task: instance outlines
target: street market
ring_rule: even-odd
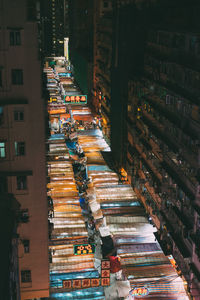
[[[63,61],[63,66],[45,67],[44,71],[48,80],[47,88],[51,101],[48,102],[49,124],[51,133],[47,142],[48,148],[47,158],[48,178],[47,191],[49,199],[49,237],[50,275],[51,299],[135,299],[189,299],[185,291],[183,279],[179,275],[173,264],[173,258],[165,256],[155,237],[156,230],[154,226],[150,224],[144,209],[133,189],[126,178],[122,181],[122,176],[109,166],[104,157],[110,151],[110,147],[105,140],[101,130],[101,123],[97,116],[93,116],[91,111],[85,102],[81,104],[81,93],[72,76],[65,68]],[[76,98],[66,98],[72,96]]]

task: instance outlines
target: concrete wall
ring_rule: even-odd
[[[18,229],[20,238],[19,243],[19,272],[21,275],[21,270],[30,270],[32,281],[27,283],[20,283],[21,299],[48,297],[49,293],[48,247],[48,222],[47,209],[46,186],[45,146],[44,113],[44,103],[41,94],[41,64],[38,58],[38,34],[37,23],[34,21],[27,21],[26,14],[26,1],[22,0],[16,1],[1,1],[1,10],[3,17],[1,18],[0,53],[0,66],[2,66],[2,78],[3,83],[0,89],[0,105],[4,104],[4,121],[0,129],[0,139],[6,141],[6,158],[1,160],[1,175],[7,176],[8,180],[8,192],[13,193],[21,205],[21,209],[28,209],[29,215],[29,222],[20,224]],[[23,69],[23,85],[13,85],[11,81],[11,69]],[[19,30],[21,35],[21,45],[10,46],[9,39],[10,31],[15,29]],[[27,174],[27,190],[17,190],[17,184],[16,175]],[[25,142],[25,155],[16,157],[14,145],[14,141],[21,141]],[[14,121],[14,110],[24,110],[24,121]],[[30,239],[30,252],[25,254],[22,239]]]

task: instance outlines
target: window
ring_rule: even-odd
[[[23,70],[21,69],[13,69],[11,70],[11,74],[12,84],[15,85],[22,85],[23,83]]]
[[[106,1],[104,1],[104,8],[108,8],[108,2]]]
[[[15,155],[18,156],[24,156],[25,154],[25,142],[15,142]]]
[[[0,158],[5,158],[6,156],[6,143],[2,141],[0,141]]]
[[[3,85],[2,78],[2,70],[0,66],[0,87],[4,86]]]
[[[13,30],[15,31],[10,31],[10,45],[12,46],[21,45],[21,35],[19,30]]]
[[[18,109],[14,110],[14,120],[17,121],[24,121],[24,113],[23,109],[17,110]]]
[[[17,190],[26,190],[27,188],[27,177],[25,176],[17,176]]]
[[[20,222],[25,223],[27,223],[29,220],[29,214],[28,209],[22,209],[20,212]]]
[[[2,106],[0,106],[0,126],[3,124],[4,120],[4,107]]]
[[[35,0],[28,0],[26,1],[27,15],[27,20],[30,21],[35,21],[36,19],[36,4]]]
[[[7,177],[1,176],[0,177],[0,193],[7,193],[8,191]]]
[[[31,270],[22,270],[21,273],[21,281],[22,283],[31,282],[32,281],[31,276]]]
[[[24,253],[29,253],[30,251],[30,246],[29,248],[30,244],[30,241],[26,239],[23,240],[24,249]]]

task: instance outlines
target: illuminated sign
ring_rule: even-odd
[[[50,97],[51,98],[47,101],[50,103],[55,102],[57,102],[57,98],[54,98]]]
[[[74,255],[82,255],[91,254],[95,253],[95,244],[83,244],[81,245],[74,245]]]
[[[136,288],[130,291],[130,295],[134,296],[138,298],[146,296],[150,293],[149,292],[148,288],[144,287],[138,287],[140,288]]]
[[[74,279],[72,282],[73,288],[75,289],[79,288],[78,289],[82,287],[82,280],[80,279]]]
[[[101,276],[102,278],[106,277],[110,277],[110,270],[103,270],[105,269],[101,270]]]
[[[96,287],[100,286],[100,279],[98,278],[92,278],[91,281],[91,287]]]
[[[103,270],[107,269],[110,269],[110,260],[102,260],[101,263],[101,269],[105,269]]]
[[[86,104],[87,102],[87,95],[79,95],[75,96],[73,95],[71,96],[64,96],[64,100],[66,104]]]
[[[62,283],[64,289],[72,290],[75,289],[87,288],[94,287],[105,286],[109,286],[110,284],[110,278],[104,277],[106,278],[99,279],[101,278],[87,278],[81,279],[67,280],[63,280]]]
[[[87,288],[91,287],[91,280],[86,278],[87,279],[83,279],[82,282],[82,288]]]
[[[61,77],[71,77],[72,74],[70,73],[59,73],[57,74]]]
[[[72,281],[70,280],[63,280],[63,288],[70,289],[72,288]]]
[[[101,286],[109,286],[110,284],[110,278],[102,278],[101,281]]]

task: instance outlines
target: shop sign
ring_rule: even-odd
[[[74,95],[70,96],[64,96],[64,100],[66,104],[87,104],[87,95],[79,95],[75,96]]]
[[[101,263],[101,277],[103,281],[103,278],[110,278],[110,260],[102,260]]]
[[[101,277],[104,278],[106,277],[110,278],[110,270],[103,270],[105,269],[101,270]]]
[[[94,254],[95,252],[95,244],[83,244],[81,245],[74,245],[74,255],[79,255]]]
[[[135,297],[138,298],[146,296],[149,294],[149,289],[145,287],[140,287],[138,288],[134,288],[134,289],[130,291],[130,295]]]
[[[87,288],[91,287],[91,279],[86,279],[88,278],[82,280],[82,288]]]
[[[75,289],[87,288],[94,287],[105,286],[109,286],[110,284],[110,278],[104,277],[106,278],[87,278],[81,279],[67,280],[62,280],[63,288],[70,290]]]
[[[71,289],[72,287],[72,281],[70,280],[63,280],[63,288],[67,289]]]
[[[100,279],[98,278],[92,278],[91,281],[91,287],[96,287],[100,286]]]
[[[104,269],[110,269],[110,260],[102,260],[101,263],[101,269],[104,270],[102,269],[106,270]]]
[[[51,98],[47,101],[50,103],[55,102],[57,102],[57,98],[54,98],[50,97]]]
[[[61,77],[71,77],[72,74],[70,73],[59,73],[57,74]]]
[[[110,278],[106,277],[108,278],[102,278],[101,281],[101,286],[109,286],[110,284]]]
[[[72,281],[72,285],[74,289],[80,289],[82,286],[82,280],[80,279],[75,279]]]

